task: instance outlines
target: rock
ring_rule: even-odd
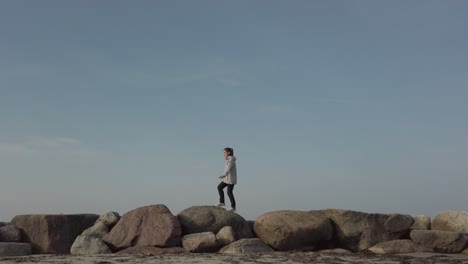
[[[264,243],[261,239],[257,238],[252,238],[250,239],[242,239],[232,243],[224,247],[219,250],[219,253],[254,253],[269,252],[273,252],[274,250]]]
[[[352,252],[348,250],[340,248],[336,248],[334,249],[329,249],[319,250],[318,253],[323,254],[352,254]]]
[[[21,231],[15,226],[10,224],[2,227],[0,227],[0,242],[16,242],[16,243],[21,241]]]
[[[251,238],[257,238],[255,233],[254,230],[254,225],[255,221],[249,220],[248,219],[247,224],[248,224],[252,234],[253,234],[253,237]]]
[[[83,235],[79,235],[72,246],[70,251],[72,255],[81,255],[104,254],[108,254],[113,252],[109,249],[109,248],[102,240],[102,239],[96,237]]]
[[[381,242],[389,241],[403,238],[408,236],[411,227],[414,222],[414,218],[408,215],[394,214],[372,214],[361,212],[346,210],[330,209],[319,211],[331,219],[335,230],[334,239],[338,247],[347,249],[355,252],[367,249]]]
[[[449,231],[431,230],[413,230],[410,235],[412,241],[425,247],[433,249],[435,252],[446,253],[459,253],[465,248],[466,242],[465,238],[463,233]]]
[[[100,216],[97,222],[101,222],[105,224],[108,228],[109,230],[112,229],[113,225],[114,227],[120,219],[120,215],[118,213],[114,212],[109,212]]]
[[[123,215],[111,231],[103,239],[111,248],[114,252],[127,248],[137,246],[180,247],[181,231],[181,227],[179,222],[176,218],[165,205],[152,205],[135,209]]]
[[[32,253],[32,249],[30,244],[24,243],[23,243],[22,243],[0,242],[0,257],[9,256],[24,256],[31,255]]]
[[[247,222],[244,218],[237,214],[215,206],[194,206],[180,212],[177,216],[182,226],[183,235],[205,232],[212,232],[216,234],[225,226],[231,226],[238,239],[245,238],[251,238],[253,235],[249,227]]]
[[[463,254],[468,254],[468,248],[466,248],[460,253]]]
[[[180,247],[162,248],[151,246],[137,246],[135,247],[127,248],[127,249],[117,252],[117,254],[140,254],[148,256],[166,254],[179,254],[187,252],[182,248]]]
[[[198,253],[209,252],[216,252],[220,247],[220,246],[216,239],[215,235],[211,232],[204,232],[202,233],[197,233],[186,235],[182,237],[182,245],[184,249],[190,252]]]
[[[432,252],[432,249],[424,247],[408,239],[403,239],[401,240],[395,240],[378,243],[378,244],[368,249],[370,251],[374,253],[381,254],[398,254],[403,253],[426,252]]]
[[[103,237],[109,233],[109,227],[104,223],[99,221],[95,221],[97,222],[91,227],[85,230],[81,235],[86,236],[92,236],[98,238],[103,239]]]
[[[411,230],[430,230],[431,228],[431,220],[429,216],[423,215],[419,215],[415,217],[414,218],[414,222],[412,226],[411,225]]]
[[[70,249],[76,238],[86,229],[93,225],[99,215],[89,214],[79,214],[77,215],[20,215],[13,218],[12,223],[20,229],[22,230],[22,237],[21,241],[32,245],[32,254],[70,254]]]
[[[432,223],[432,230],[450,231],[468,233],[468,211],[454,211],[450,210],[441,213],[437,215],[434,219]]]
[[[0,222],[0,228],[4,226],[8,225],[11,223],[4,222]]]
[[[232,227],[228,226],[224,226],[216,235],[216,238],[218,242],[221,246],[224,246],[236,241],[235,235],[233,230]]]
[[[277,211],[264,214],[257,218],[254,224],[254,230],[257,236],[273,249],[282,251],[289,250],[315,250],[321,240],[331,240],[333,233],[333,228],[329,219],[324,215],[318,212],[294,211]]]

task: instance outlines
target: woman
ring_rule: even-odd
[[[219,194],[219,202],[216,206],[225,207],[224,192],[223,188],[227,187],[227,193],[229,197],[231,205],[231,208],[227,209],[230,211],[236,211],[236,204],[235,199],[233,193],[234,185],[237,184],[237,172],[234,153],[233,149],[228,147],[224,149],[224,155],[226,162],[225,166],[224,175],[218,177],[223,180],[217,187]]]

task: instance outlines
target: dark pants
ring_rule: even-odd
[[[234,185],[232,184],[227,184],[223,182],[221,182],[218,186],[217,188],[219,193],[220,198],[219,202],[224,204],[225,202],[223,189],[227,186],[227,193],[230,200],[231,206],[231,207],[235,209],[236,208],[236,204],[235,199],[233,193]]]

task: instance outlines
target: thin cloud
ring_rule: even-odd
[[[39,153],[61,153],[84,154],[89,154],[93,152],[83,144],[80,140],[69,137],[58,137],[54,138],[36,137],[32,137],[22,141],[8,142],[0,142],[0,153],[6,155],[29,155]]]
[[[0,153],[3,154],[22,155],[30,154],[34,152],[34,150],[27,146],[21,145],[22,144],[17,144],[5,142],[0,142]]]

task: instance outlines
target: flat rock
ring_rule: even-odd
[[[462,251],[465,247],[466,243],[465,237],[463,233],[449,231],[431,230],[413,230],[410,235],[411,240],[422,246],[433,249],[435,252],[448,253],[458,253]]]
[[[403,253],[426,252],[432,252],[432,249],[422,246],[408,239],[403,239],[399,240],[395,240],[378,243],[378,244],[368,249],[370,251],[379,254],[392,254]]]
[[[274,250],[264,243],[261,239],[257,238],[253,238],[249,239],[242,239],[234,242],[224,247],[219,250],[219,253],[256,253],[273,252]]]

